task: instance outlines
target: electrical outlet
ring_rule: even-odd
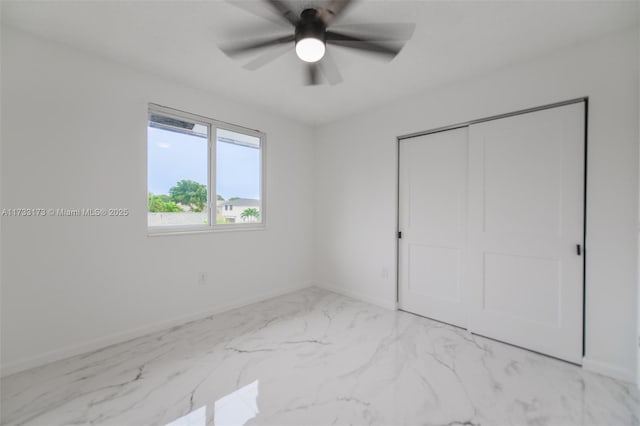
[[[381,277],[385,279],[387,279],[389,276],[389,272],[388,268],[384,267],[383,267],[381,271]]]
[[[198,275],[198,284],[201,285],[205,285],[207,282],[207,276],[205,272],[199,272]]]

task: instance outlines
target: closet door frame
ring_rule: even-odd
[[[400,148],[402,140],[471,126],[471,125],[553,108],[579,103],[584,103],[584,143],[583,210],[583,242],[582,253],[583,291],[582,310],[583,314],[582,323],[582,355],[585,356],[586,320],[586,305],[587,283],[586,266],[588,258],[587,221],[588,153],[588,130],[589,98],[587,96],[573,99],[515,111],[477,119],[423,131],[403,135],[396,137],[396,244],[395,248],[396,254],[396,283],[395,290],[396,296],[395,303],[399,311],[400,289],[400,241],[401,236],[400,221]]]

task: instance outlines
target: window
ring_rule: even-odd
[[[147,141],[148,163],[148,226],[151,233],[202,231],[229,229],[252,229],[265,227],[264,197],[264,169],[265,135],[260,132],[151,104],[149,108]]]

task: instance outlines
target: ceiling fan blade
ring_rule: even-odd
[[[335,45],[361,50],[384,55],[393,58],[399,53],[403,46],[392,45],[387,43],[383,44],[377,40],[373,40],[349,35],[332,31],[326,31],[326,42]]]
[[[299,20],[299,18],[295,12],[282,0],[264,0],[272,6],[279,15],[290,23],[294,26],[296,26]]]
[[[311,63],[307,64],[307,85],[317,85],[319,84],[318,77],[318,68],[317,63]]]
[[[255,70],[275,60],[280,57],[286,53],[290,50],[290,46],[281,45],[276,48],[273,48],[269,51],[262,54],[253,60],[244,65],[243,68],[250,70]]]
[[[345,12],[348,7],[355,3],[355,0],[327,0],[324,5],[319,5],[318,10],[319,14],[325,25],[329,26]]]
[[[280,36],[291,33],[292,31],[289,25],[284,23],[280,25],[272,22],[254,20],[255,22],[248,24],[232,25],[234,26],[218,33],[222,40],[226,40],[231,42],[242,41],[249,41],[265,39],[272,37],[274,38]],[[347,29],[345,32],[352,34],[354,32]]]
[[[332,30],[339,33],[345,33],[355,37],[364,38],[370,41],[405,41],[411,39],[415,30],[415,24],[411,23],[364,23],[360,24],[340,24],[332,27]]]
[[[343,81],[342,77],[339,71],[335,61],[329,51],[327,50],[323,58],[318,64],[320,70],[327,80],[331,85],[335,85]]]
[[[249,13],[275,24],[279,27],[284,28],[290,28],[290,22],[284,22],[280,16],[275,16],[271,7],[266,5],[263,1],[251,0],[252,1],[244,0],[226,0],[226,2]]]
[[[265,40],[251,42],[226,46],[220,46],[220,49],[227,55],[231,57],[235,56],[252,51],[258,49],[292,42],[296,39],[294,35],[287,35],[274,38],[265,39]]]

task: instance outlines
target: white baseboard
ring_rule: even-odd
[[[156,332],[221,313],[237,308],[266,300],[285,294],[312,286],[312,282],[302,286],[287,287],[265,292],[261,295],[244,298],[220,305],[208,310],[163,321],[89,340],[51,351],[22,360],[0,366],[0,378],[23,371],[74,356],[90,352]]]
[[[586,370],[600,374],[631,383],[636,383],[635,372],[621,368],[620,367],[609,363],[593,360],[586,357],[583,360],[582,367]]]
[[[352,298],[370,303],[388,310],[397,310],[397,304],[393,301],[386,300],[378,298],[352,291],[336,285],[326,283],[316,282],[311,283],[317,287]]]

